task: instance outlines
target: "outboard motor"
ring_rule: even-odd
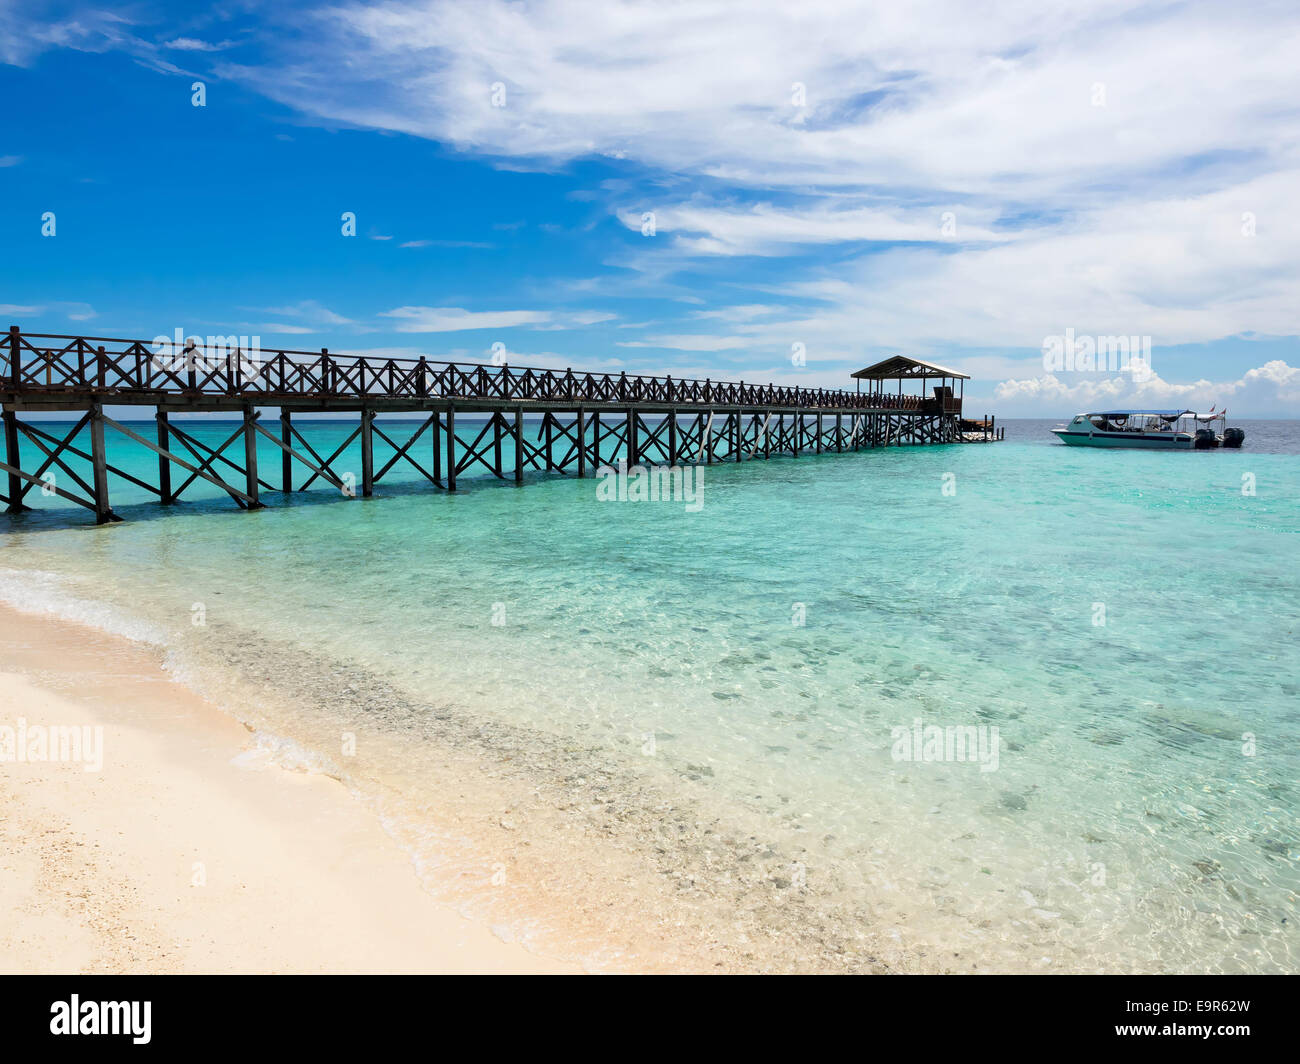
[[[1196,429],[1194,439],[1194,448],[1199,450],[1202,449],[1211,449],[1219,446],[1219,441],[1213,429],[1203,427]]]
[[[1245,433],[1242,429],[1235,427],[1225,428],[1223,435],[1222,442],[1223,447],[1239,448],[1243,445]]]

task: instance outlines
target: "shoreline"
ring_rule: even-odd
[[[102,769],[88,772],[83,761],[0,762],[0,901],[14,917],[0,933],[0,971],[8,973],[251,973],[298,972],[579,973],[581,968],[511,943],[423,890],[409,856],[340,781],[319,773],[295,772],[258,757],[256,737],[245,725],[165,673],[152,647],[75,622],[0,605],[0,699],[7,708],[0,725],[102,729]]]

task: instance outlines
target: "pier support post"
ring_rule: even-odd
[[[361,412],[360,433],[362,468],[362,496],[367,498],[373,495],[374,474],[373,455],[373,427],[374,411],[363,407]]]
[[[515,412],[515,462],[514,479],[517,484],[522,483],[523,479],[524,459],[524,420],[522,408],[517,408]]]
[[[837,453],[843,453],[842,421],[843,413],[836,413],[836,449]]]
[[[442,476],[442,435],[443,427],[442,416],[435,408],[433,412],[432,435],[432,468],[434,481],[441,486]]]
[[[708,410],[707,417],[701,418],[701,449],[705,451],[706,465],[713,465],[714,454],[712,426],[715,412]]]
[[[544,415],[544,439],[546,470],[551,471],[555,468],[553,461],[553,416],[549,410]]]
[[[578,466],[578,477],[583,479],[586,475],[585,426],[585,411],[580,406],[576,413],[577,456]]]
[[[282,490],[285,494],[292,494],[292,458],[288,450],[283,450],[281,456]],[[290,411],[282,408],[280,413],[281,431],[281,439],[285,448],[289,448],[292,444]]]
[[[159,497],[161,505],[168,505],[174,502],[172,494],[171,471],[171,461],[161,453],[158,457],[159,483]],[[170,452],[170,434],[168,418],[168,413],[160,408],[156,411],[157,433],[157,443],[162,452]]]
[[[638,446],[636,426],[636,415],[633,408],[628,408],[626,418],[626,448],[627,464],[629,469],[638,463]]]
[[[600,412],[597,410],[593,412],[593,462],[598,471],[601,465],[601,431]]]
[[[456,489],[455,429],[454,422],[454,407],[449,405],[447,412],[446,430],[447,434],[447,490],[454,493]]]
[[[114,520],[108,495],[106,449],[105,445],[104,422],[101,404],[94,403],[91,410],[90,430],[95,512],[97,524],[104,524]]]
[[[675,468],[678,464],[677,435],[677,414],[676,409],[671,409],[667,415],[669,420],[668,429],[668,443],[669,465]]]
[[[6,463],[14,469],[21,469],[17,417],[14,411],[6,409],[3,413]],[[7,512],[16,513],[29,509],[21,500],[23,489],[23,480],[15,473],[9,472],[7,484]],[[17,355],[15,346],[15,360]]]
[[[735,425],[733,431],[733,435],[735,455],[735,461],[738,463],[742,461],[744,429],[743,420],[744,416],[743,411],[738,409],[735,415]]]
[[[248,505],[248,509],[258,509],[262,506],[259,496],[259,478],[258,474],[256,421],[258,416],[252,405],[248,403],[243,410],[246,489],[245,493],[251,501]]]
[[[492,414],[493,435],[493,444],[494,474],[500,479],[504,479],[502,437],[502,430],[503,416],[499,411]]]

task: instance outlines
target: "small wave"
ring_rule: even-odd
[[[83,597],[71,590],[61,575],[47,571],[0,568],[0,602],[23,612],[48,615],[101,630],[137,642],[160,647],[166,643],[167,635],[163,629],[107,603]]]
[[[231,763],[244,769],[257,770],[274,767],[284,770],[316,775],[322,775],[342,781],[342,771],[326,757],[290,739],[260,730],[253,733],[254,747],[242,752],[231,759]]]

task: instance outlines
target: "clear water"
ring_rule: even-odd
[[[124,483],[112,485],[122,524],[98,529],[61,503],[0,525],[0,593],[10,600],[126,627],[167,646],[170,667],[256,728],[269,756],[306,761],[345,780],[409,850],[427,884],[512,935],[577,953],[593,967],[641,967],[653,956],[694,968],[1010,971],[1297,971],[1297,781],[1300,768],[1300,425],[1246,422],[1246,450],[1166,455],[1059,447],[1043,422],[1008,422],[1007,442],[762,461],[706,469],[702,504],[598,502],[594,481],[532,474],[526,487],[472,479],[450,497],[395,469],[371,501],[313,492],[248,515],[208,489],[164,510]],[[998,728],[998,764],[898,759],[897,731],[922,725]],[[110,438],[113,460],[143,476],[156,460],[138,445]],[[351,429],[322,421],[308,435],[323,454]],[[235,426],[193,423],[200,439],[223,440]],[[279,451],[259,452],[265,479],[278,480]]]

